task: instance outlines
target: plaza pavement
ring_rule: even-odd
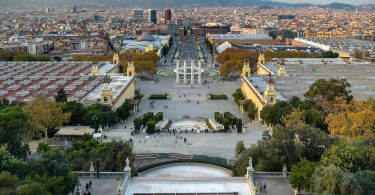
[[[151,81],[137,81],[137,88],[145,95],[139,107],[139,112],[133,113],[131,117],[125,122],[105,132],[108,137],[126,140],[132,138],[134,145],[134,153],[144,153],[153,152],[164,153],[173,152],[187,154],[198,154],[228,158],[234,158],[234,149],[236,142],[241,140],[245,142],[246,147],[256,143],[261,137],[264,128],[250,122],[246,115],[241,114],[231,95],[240,85],[239,81],[221,81],[210,79],[208,84],[201,86],[183,86],[174,84],[174,79],[166,78],[160,78],[158,83]],[[144,133],[132,136],[130,134],[130,128],[133,127],[133,119],[147,112],[164,112],[164,119],[180,119],[184,116],[197,117],[204,117],[214,119],[214,112],[222,112],[228,111],[232,113],[237,117],[242,118],[245,125],[245,133],[206,133],[194,134],[190,132],[186,134],[184,133],[178,134],[179,138],[175,139],[178,136],[168,135],[164,133],[151,135]],[[155,100],[154,108],[150,108],[150,100],[147,98],[152,94],[159,94],[162,93],[167,93],[171,96],[170,100]],[[229,100],[207,100],[207,93],[223,93],[228,96]],[[187,144],[183,144],[183,138],[187,138]]]

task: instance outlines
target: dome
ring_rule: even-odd
[[[155,41],[155,39],[151,34],[147,32],[143,32],[142,35],[141,35],[137,37],[137,41],[141,42],[142,41],[147,41],[151,42]]]

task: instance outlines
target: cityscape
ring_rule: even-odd
[[[0,5],[0,195],[235,195],[370,195],[375,193],[375,6],[372,0],[355,1],[347,0],[310,2],[305,0],[255,1],[237,0],[233,1],[213,0],[192,1],[132,0],[125,1],[115,0],[67,1],[45,0],[1,0]]]

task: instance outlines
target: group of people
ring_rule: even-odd
[[[256,187],[258,192],[266,192],[266,183],[257,183]]]
[[[92,189],[92,181],[89,181],[89,183],[86,183],[85,187],[86,191],[82,194],[87,195],[91,195],[90,189],[91,191]]]

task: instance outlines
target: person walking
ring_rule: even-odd
[[[92,181],[90,179],[89,184],[89,188],[92,189]]]
[[[85,188],[86,188],[86,192],[89,188],[89,184],[87,182]]]

